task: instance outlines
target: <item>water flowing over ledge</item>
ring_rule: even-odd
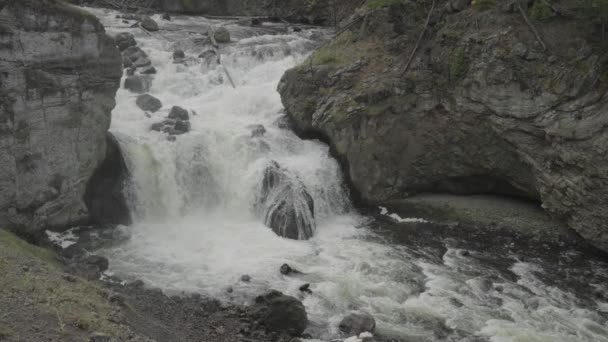
[[[281,118],[282,106],[275,87],[284,71],[302,61],[326,32],[317,29],[286,33],[281,26],[241,27],[231,22],[210,21],[196,17],[175,17],[171,23],[158,21],[170,30],[149,35],[138,29],[124,28],[115,12],[93,9],[112,33],[132,32],[157,69],[150,93],[161,100],[164,107],[148,116],[136,105],[135,95],[124,89],[119,91],[111,129],[121,146],[131,177],[128,189],[134,224],[123,229],[130,237],[127,242],[103,251],[110,258],[110,271],[125,278],[139,279],[169,292],[198,292],[224,300],[245,303],[266,289],[272,288],[301,297],[298,287],[309,282],[314,295],[302,297],[311,321],[309,332],[326,341],[339,336],[337,326],[343,316],[352,311],[367,311],[377,319],[379,333],[406,341],[608,341],[606,297],[590,298],[553,283],[562,270],[546,269],[542,261],[519,259],[517,255],[496,255],[486,252],[465,252],[450,240],[440,240],[442,252],[437,255],[415,245],[392,245],[372,233],[370,219],[353,212],[342,182],[338,164],[329,154],[328,147],[316,141],[303,141],[286,128]],[[313,237],[305,242],[281,238],[265,225],[256,208],[262,188],[265,170],[275,162],[306,189],[313,201],[316,226]],[[236,88],[231,87],[222,68],[203,63],[196,57],[206,49],[198,40],[200,34],[183,32],[205,31],[209,25],[228,27],[235,41],[221,47],[222,61],[232,75]],[[151,125],[164,119],[175,104],[190,111],[191,131],[169,142],[165,133],[150,131]],[[286,278],[277,271],[285,262],[306,273]],[[186,52],[185,63],[173,63],[173,50],[180,48]],[[593,270],[606,275],[606,265],[587,264],[580,271]],[[601,277],[591,281],[604,296],[608,294]],[[263,124],[266,133],[256,136],[251,129]],[[251,282],[239,281],[243,274],[250,275]],[[429,223],[413,221],[423,227]]]

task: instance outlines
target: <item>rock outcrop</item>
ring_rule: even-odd
[[[308,317],[304,306],[301,301],[293,297],[284,294],[276,290],[272,290],[267,293],[256,298],[253,307],[254,316],[259,320],[260,324],[264,326],[269,331],[286,333],[292,336],[300,336],[304,331],[308,324]]]
[[[296,22],[323,25],[333,25],[347,17],[361,2],[360,0],[343,0],[339,1],[329,0],[306,1],[296,0],[160,0],[160,8],[165,11],[194,14],[225,15],[252,16],[263,16],[280,18],[292,22]]]
[[[380,6],[378,2],[367,2],[352,19],[353,25],[299,66],[286,73],[279,86],[282,100],[301,135],[321,138],[331,144],[338,158],[342,160],[348,177],[364,201],[377,203],[422,192],[440,192],[458,194],[496,194],[516,196],[540,202],[545,209],[598,247],[608,251],[608,142],[607,57],[603,54],[602,25],[595,25],[578,1],[561,1],[558,9],[562,14],[538,17],[532,9],[522,8],[538,32],[539,39],[512,1],[488,2],[488,6],[470,5],[468,1],[439,1],[429,20],[422,41],[416,44],[427,20],[428,8],[413,0],[390,6]]]
[[[110,114],[115,104],[115,95],[122,73],[120,55],[113,40],[105,34],[104,28],[94,16],[57,0],[8,0],[0,4],[0,95],[1,99],[0,126],[0,226],[27,227],[30,231],[48,227],[61,227],[89,220],[89,214],[83,198],[88,181],[106,154],[106,133],[110,124]]]

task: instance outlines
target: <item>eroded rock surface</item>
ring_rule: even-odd
[[[532,20],[547,44],[545,51],[515,6],[495,5],[486,10],[453,1],[445,6],[440,2],[431,18],[429,27],[406,71],[406,66],[429,11],[413,1],[405,1],[403,5],[373,8],[364,5],[351,27],[301,65],[287,72],[279,86],[284,105],[301,135],[321,138],[331,144],[363,200],[376,203],[424,192],[445,192],[455,194],[497,194],[521,197],[542,203],[543,208],[597,246],[608,251],[608,157],[608,135],[605,128],[608,124],[606,56],[602,52],[601,32],[580,14],[580,2],[568,1],[560,3],[560,9],[570,17],[544,21]]]
[[[113,40],[106,35],[104,29],[95,17],[83,11],[56,1],[13,1],[4,2],[0,9],[0,94],[2,107],[0,114],[0,225],[26,227],[31,230],[68,225],[89,220],[89,214],[83,199],[88,180],[106,155],[106,132],[109,128],[111,111],[116,103],[114,99],[121,77],[121,58]]]

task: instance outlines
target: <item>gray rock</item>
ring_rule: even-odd
[[[151,62],[149,58],[145,57],[141,57],[139,58],[133,62],[133,65],[138,68],[140,67],[144,67],[152,65],[151,64]]]
[[[151,83],[147,76],[133,75],[134,76],[129,76],[125,79],[124,88],[129,90],[132,92],[141,94],[150,91]]]
[[[165,126],[166,125],[162,122],[158,122],[151,125],[150,130],[154,131],[158,131],[158,132],[162,131]]]
[[[145,66],[147,67],[143,67],[140,71],[140,74],[147,75],[156,74],[157,72],[156,68],[152,66]]]
[[[280,273],[284,275],[298,274],[302,274],[303,273],[299,271],[290,267],[291,266],[287,264],[283,264],[280,268]]]
[[[58,4],[50,11],[31,1],[3,2],[0,17],[4,32],[0,52],[0,69],[2,73],[0,85],[0,202],[0,226],[33,232],[52,227],[66,227],[90,220],[89,212],[83,199],[88,181],[104,158],[106,151],[106,133],[110,124],[111,112],[115,104],[115,97],[122,75],[122,64],[120,54],[113,39],[107,36],[100,22],[94,16],[84,12],[75,19],[73,10]]]
[[[132,46],[136,46],[137,44],[134,37],[131,33],[125,32],[124,33],[120,33],[115,36],[114,39],[119,50],[122,51]]]
[[[168,117],[172,119],[189,120],[189,115],[188,111],[178,106],[173,106],[168,116]]]
[[[123,67],[126,68],[128,68],[132,66],[133,65],[133,61],[131,61],[131,59],[125,56],[125,57],[122,58],[123,63]]]
[[[350,314],[343,318],[339,325],[340,331],[344,333],[348,336],[358,335],[364,332],[368,332],[373,333],[375,329],[376,325],[375,319],[370,315],[366,313],[354,313]]]
[[[86,264],[94,266],[100,271],[98,272],[102,272],[108,269],[109,265],[108,259],[104,257],[96,255],[90,255],[92,256],[88,256],[85,260]]]
[[[254,316],[259,320],[260,324],[264,326],[268,331],[288,334],[292,336],[300,336],[306,328],[308,324],[308,317],[304,305],[300,301],[293,297],[285,295],[278,291],[272,290],[270,292],[256,298],[253,307]]]
[[[166,13],[165,12],[162,16],[162,19],[167,21],[171,21],[171,17],[170,14]]]
[[[290,174],[274,161],[265,169],[260,196],[256,205],[258,213],[263,217],[264,223],[274,231],[277,235],[291,239],[304,240],[311,238],[314,233],[316,223],[314,217],[314,202],[303,183],[296,177]]]
[[[145,29],[152,32],[160,30],[159,29],[158,23],[148,16],[142,16],[141,19],[141,26]]]
[[[129,59],[133,62],[141,58],[147,58],[148,56],[140,47],[136,46],[130,46],[122,52],[123,57],[125,57]]]
[[[245,275],[241,276],[240,280],[244,282],[249,282],[251,281],[251,277],[248,275]]]
[[[179,135],[184,134],[190,131],[190,124],[188,121],[178,120],[177,120],[174,125],[172,134]]]
[[[162,107],[162,103],[160,100],[153,96],[148,94],[142,94],[144,95],[139,95],[136,100],[136,103],[139,108],[145,111],[148,111],[153,113],[158,111]]]
[[[608,99],[605,88],[599,87],[593,75],[600,71],[599,56],[587,52],[586,46],[598,47],[592,36],[581,28],[579,19],[566,20],[542,33],[549,46],[559,46],[561,51],[571,51],[570,59],[560,58],[560,63],[549,63],[550,52],[543,52],[527,28],[512,25],[512,15],[495,9],[489,12],[472,11],[469,20],[483,22],[490,14],[496,29],[483,33],[472,26],[454,32],[453,28],[464,21],[460,15],[447,15],[433,26],[437,35],[427,41],[424,49],[430,54],[418,53],[407,73],[400,75],[406,63],[395,56],[412,51],[413,45],[405,37],[416,36],[424,20],[407,13],[394,23],[390,11],[378,13],[367,24],[370,33],[361,39],[350,42],[348,48],[357,51],[372,42],[379,42],[373,52],[357,55],[357,59],[371,61],[387,57],[391,66],[372,73],[368,65],[346,72],[356,59],[317,61],[287,71],[279,85],[282,101],[298,133],[308,137],[317,137],[330,144],[334,153],[344,164],[350,182],[365,202],[376,203],[424,192],[463,195],[480,194],[512,196],[538,202],[551,215],[567,225],[596,246],[608,251],[608,161],[608,132],[602,128],[608,126]],[[510,27],[514,30],[508,34],[497,27]],[[444,39],[455,34],[463,39]],[[323,47],[315,56],[329,51]],[[549,233],[554,228],[548,225],[545,229]]]
[[[126,164],[121,153],[119,143],[113,135],[107,132],[107,147],[105,158],[88,182],[84,198],[86,205],[89,210],[90,220],[92,224],[118,224],[127,225],[131,224],[131,217],[124,191],[124,185],[127,179],[128,175]]]
[[[176,60],[183,59],[185,58],[185,54],[183,50],[175,50],[173,53],[173,59]]]
[[[217,43],[229,43],[231,40],[231,36],[229,30],[224,27],[219,27],[214,33],[214,37]]]

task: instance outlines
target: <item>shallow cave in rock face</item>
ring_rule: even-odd
[[[489,195],[506,196],[528,201],[537,202],[541,201],[536,189],[527,189],[527,191],[517,187],[507,180],[493,176],[487,175],[471,175],[473,176],[454,177],[443,179],[436,182],[427,187],[422,187],[421,191],[426,191],[436,193],[447,193],[455,195]]]

